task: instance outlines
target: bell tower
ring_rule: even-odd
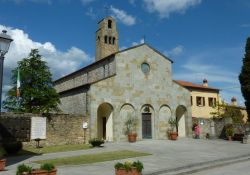
[[[100,60],[101,59],[118,51],[119,50],[118,41],[118,33],[116,29],[116,22],[113,18],[109,16],[101,20],[98,24],[98,29],[96,32],[96,61]]]

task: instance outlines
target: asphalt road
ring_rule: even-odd
[[[197,173],[189,174],[192,175],[250,175],[250,160],[248,161],[233,164],[226,166],[219,167],[215,168],[212,168],[208,170],[201,171]]]

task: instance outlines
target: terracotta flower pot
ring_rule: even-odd
[[[173,140],[177,140],[178,134],[177,132],[171,132],[170,135],[170,139]]]
[[[126,169],[122,169],[124,168],[120,169],[116,169],[115,171],[116,175],[141,175],[141,172],[137,171],[137,169],[136,168],[132,168],[132,170],[130,171],[126,171]]]
[[[6,159],[1,159],[0,162],[0,171],[3,171],[5,169],[6,163]]]
[[[136,142],[137,134],[135,133],[129,133],[128,136],[128,141],[131,142]]]

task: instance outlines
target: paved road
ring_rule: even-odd
[[[246,161],[244,162],[236,163],[228,166],[218,167],[219,168],[214,168],[207,170],[196,173],[190,174],[191,175],[250,175],[250,161]]]
[[[97,148],[88,150],[74,151],[59,153],[46,154],[41,156],[27,157],[18,157],[8,158],[9,165],[7,167],[8,171],[0,173],[0,175],[14,175],[18,164],[23,163],[32,164],[31,162],[35,160],[40,160],[60,157],[64,157],[110,151],[117,150],[131,150],[151,153],[153,155],[130,159],[131,160],[139,160],[143,162],[145,168],[143,171],[143,175],[151,174],[158,171],[164,172],[170,170],[192,165],[199,166],[203,163],[212,162],[216,160],[228,159],[234,157],[240,157],[246,155],[250,156],[250,144],[242,144],[239,142],[230,142],[222,140],[203,140],[183,138],[176,141],[164,140],[145,140],[134,143],[123,142],[113,143],[106,143],[104,148]],[[58,175],[110,175],[114,174],[114,165],[116,161],[107,161],[107,162],[88,164],[89,165],[69,166],[64,166],[58,167]],[[39,165],[33,164],[34,166],[38,166]]]

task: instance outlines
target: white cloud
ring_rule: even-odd
[[[181,45],[179,45],[177,46],[171,50],[169,51],[164,52],[164,54],[170,57],[174,57],[179,55],[183,53],[184,47]]]
[[[159,13],[160,17],[163,18],[168,18],[171,13],[185,13],[186,10],[191,7],[200,4],[202,0],[143,0],[146,5],[147,10],[150,12],[155,12]]]
[[[243,24],[239,27],[248,28],[250,27],[250,24]]]
[[[76,47],[72,47],[65,52],[59,50],[50,42],[41,43],[32,40],[27,33],[26,34],[23,30],[7,27],[0,25],[0,32],[4,29],[8,31],[8,34],[15,40],[11,44],[9,51],[5,56],[4,71],[4,86],[3,90],[6,92],[10,87],[10,82],[11,70],[17,66],[17,62],[28,56],[32,48],[33,49],[39,49],[39,53],[42,55],[43,59],[47,62],[54,79],[60,78],[62,76],[70,73],[80,68],[84,64],[92,62],[93,58],[86,53],[82,50]]]
[[[129,3],[133,5],[135,5],[135,1],[137,0],[128,0]]]
[[[117,19],[124,24],[130,26],[135,24],[136,22],[136,18],[131,15],[128,15],[127,12],[124,11],[119,9],[112,6],[111,5],[110,9],[113,17]]]
[[[134,46],[145,43],[144,39],[143,38],[138,42],[134,42],[133,41],[132,46]]]
[[[85,14],[90,17],[92,18],[90,19],[96,19],[97,16],[92,7],[90,7]]]

